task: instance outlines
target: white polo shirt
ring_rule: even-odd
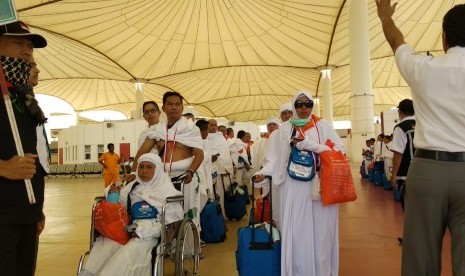
[[[43,124],[36,127],[37,140],[36,149],[39,157],[39,161],[45,171],[48,173],[50,172],[50,162],[49,157],[50,155],[45,132],[44,130],[44,126]]]
[[[405,43],[397,49],[395,55],[397,66],[401,74],[410,87],[415,111],[416,124],[414,142],[415,148],[455,152],[465,152],[465,47],[456,47],[450,48],[445,55],[437,57],[422,55],[416,55],[414,49]]]
[[[395,152],[402,154],[404,153],[405,147],[407,143],[407,137],[403,130],[399,127],[395,127],[393,131],[393,138],[390,144],[390,151]],[[408,116],[399,121],[402,122],[408,120],[415,119],[415,117],[413,116]],[[416,129],[415,131],[415,136],[416,134]]]

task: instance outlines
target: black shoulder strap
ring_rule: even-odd
[[[297,131],[295,127],[296,126],[292,126],[291,137],[291,141],[294,136],[295,138],[296,133],[297,135]]]
[[[130,196],[131,192],[140,184],[139,182],[135,182],[131,188],[131,189],[128,194],[127,199],[127,211],[129,215],[130,219],[130,223],[128,224],[132,224],[132,220],[133,221],[130,214],[131,206],[132,206]]]

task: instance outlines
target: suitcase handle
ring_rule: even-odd
[[[225,175],[227,175],[229,179],[230,189],[232,186],[232,182],[233,184],[230,173],[228,172],[225,174],[220,174],[222,180],[223,190],[224,194],[226,191],[225,185],[224,183],[224,179]]]
[[[255,187],[255,178],[253,175],[251,179],[252,185],[252,198],[253,196],[252,205],[252,210],[251,214],[252,218],[252,222],[251,229],[252,227],[251,236],[251,241],[249,245],[250,250],[272,250],[274,245],[273,241],[272,210],[272,177],[270,176],[265,176],[265,178],[269,180],[270,184],[269,198],[270,202],[270,230],[269,241],[267,242],[256,242],[255,239],[255,230],[254,217],[254,213],[255,205],[254,207],[255,199],[254,195]]]

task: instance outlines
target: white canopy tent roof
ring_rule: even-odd
[[[233,121],[260,121],[278,113],[279,106],[290,99],[298,89],[310,89],[315,97],[321,96],[320,70],[328,66],[333,68],[332,83],[335,120],[350,120],[350,89],[348,7],[350,1],[340,0],[91,0],[15,0],[20,18],[31,26],[32,31],[42,34],[48,41],[48,47],[35,50],[35,58],[41,71],[40,83],[34,92],[61,97],[79,111],[116,109],[129,117],[135,106],[135,81],[144,82],[145,99],[160,102],[164,91],[173,90],[180,92],[189,104],[194,106],[201,116],[224,117]],[[377,14],[374,0],[368,0],[369,32],[375,113],[397,105],[400,100],[410,97],[409,89],[398,73],[390,47],[385,40]],[[411,45],[420,53],[428,51],[435,55],[442,54],[441,31],[442,17],[450,7],[465,1],[402,0],[397,7],[395,19]]]

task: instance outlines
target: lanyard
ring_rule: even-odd
[[[310,151],[313,156],[313,159],[316,160],[317,160],[317,171],[319,171],[320,165],[320,160],[315,153],[316,152]],[[316,123],[315,123],[312,118],[311,122],[313,123],[313,124],[317,132],[318,139],[318,143],[321,144],[320,136],[318,128]],[[300,133],[304,138],[305,140],[305,136],[301,129],[301,127],[298,127],[298,129]]]
[[[313,120],[313,119],[311,120],[316,129],[319,142],[319,144],[320,142],[321,144],[319,131],[317,125]],[[298,127],[298,130],[300,134],[301,134],[304,139],[305,139],[305,135],[302,130],[301,127]]]
[[[173,139],[173,143],[170,158],[169,169],[169,173],[171,173],[172,169],[173,157],[175,144],[176,140],[177,128],[176,128]],[[163,159],[164,166],[164,170],[166,173],[166,166],[165,168],[166,160],[166,152],[168,144],[168,132],[169,130],[167,126],[166,131],[165,148],[164,161]]]

